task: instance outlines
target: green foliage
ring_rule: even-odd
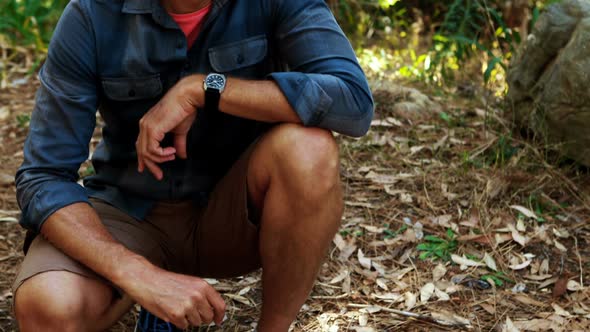
[[[488,83],[494,69],[499,65],[506,69],[506,62],[515,51],[516,46],[521,42],[520,34],[507,26],[500,12],[494,6],[493,2],[489,3],[485,0],[454,0],[450,7],[440,28],[433,38],[434,42],[433,47],[434,55],[430,72],[439,71],[445,79],[453,76],[453,71],[449,71],[448,58],[455,58],[458,62],[462,62],[478,53],[484,53],[489,58],[483,80]]]
[[[366,0],[361,2],[352,0],[338,0],[331,2],[338,18],[361,52],[361,61],[365,55],[370,57],[363,63],[373,71],[397,70],[397,75],[440,85],[445,81],[454,80],[456,74],[468,60],[476,59],[482,62],[482,80],[486,83],[504,79],[502,75],[515,51],[522,39],[519,31],[507,24],[505,16],[507,2],[496,0],[482,0],[402,1]],[[531,17],[530,25],[534,24],[543,9],[549,4],[559,0],[530,1]],[[398,55],[402,58],[380,56],[380,52],[371,51],[367,52],[366,48],[373,48],[377,45]],[[428,46],[421,42],[424,36],[431,37]],[[402,62],[408,65],[400,66],[386,62]],[[426,49],[425,53],[419,54],[421,49]]]
[[[55,25],[68,0],[4,0],[0,2],[0,37],[6,40],[21,46],[33,46],[38,52],[45,52],[53,31]]]
[[[487,165],[493,165],[497,167],[504,167],[507,163],[520,149],[513,141],[509,136],[501,135],[493,147],[489,151],[486,157],[486,161]]]
[[[487,149],[484,153],[476,157],[469,156],[469,153],[465,153],[462,157],[464,165],[480,168],[491,167],[503,168],[508,165],[508,162],[521,150],[521,146],[509,136],[501,135],[492,146]]]
[[[492,274],[488,274],[481,276],[480,280],[482,280],[488,282],[488,280],[491,280],[497,287],[501,287],[504,286],[504,283],[514,283],[514,281],[506,276],[503,272],[498,271]]]
[[[392,230],[388,228],[383,231],[383,232],[385,236],[384,238],[387,239],[395,238],[396,237],[400,234],[404,232],[408,229],[408,226],[404,224],[400,228],[395,231],[392,231]]]
[[[451,229],[447,229],[446,235],[445,239],[436,236],[430,235],[424,237],[425,241],[417,246],[417,250],[422,252],[418,257],[423,260],[430,258],[435,259],[440,259],[444,261],[449,261],[452,253],[456,251],[458,246],[458,242],[454,233]]]
[[[29,114],[20,114],[16,116],[17,124],[18,127],[21,128],[28,128],[31,118]]]

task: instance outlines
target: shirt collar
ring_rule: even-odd
[[[143,0],[125,0],[122,9],[122,13],[139,14],[152,13],[154,10],[154,8],[160,7],[159,0],[153,0],[149,1]],[[230,0],[212,0],[213,5],[212,8],[216,7],[220,8]]]
[[[147,1],[145,0],[125,0],[122,9],[122,13],[139,14],[152,13],[153,8],[155,4],[158,4],[158,0]]]

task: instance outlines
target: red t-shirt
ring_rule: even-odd
[[[211,8],[211,3],[209,5],[195,12],[191,13],[183,14],[179,14],[169,13],[170,15],[184,33],[187,39],[188,48],[190,49],[198,36],[200,32],[203,21],[206,16],[209,12]]]

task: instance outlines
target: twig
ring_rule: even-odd
[[[351,295],[347,293],[345,293],[343,294],[332,296],[311,296],[312,299],[331,300],[333,300],[345,298]]]
[[[3,216],[16,216],[20,214],[22,212],[18,210],[0,210],[0,215]]]
[[[577,256],[580,270],[580,284],[583,288],[584,283],[583,276],[584,275],[583,270],[583,266],[581,257],[578,246],[578,240],[576,236],[573,236],[574,240],[575,249],[576,255]]]
[[[7,255],[9,256],[0,257],[0,262],[3,262],[11,259],[17,257],[14,255]]]
[[[407,317],[439,325],[450,327],[459,327],[468,329],[472,328],[471,324],[466,324],[458,322],[452,322],[440,320],[428,316],[407,311],[398,310],[380,306],[359,304],[350,303],[346,305],[349,307],[362,309],[371,307],[373,308],[377,308],[381,311],[392,313],[400,316]]]

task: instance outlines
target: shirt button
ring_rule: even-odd
[[[130,89],[128,92],[129,97],[133,97],[136,96],[136,91],[134,89]]]
[[[236,58],[237,65],[238,64],[242,64],[244,61],[245,60],[243,55],[241,54],[239,54]]]
[[[190,69],[190,63],[186,62],[188,63],[185,63],[183,69],[187,71]]]
[[[184,46],[184,42],[181,40],[180,39],[177,43],[176,47],[179,49],[182,49]]]

